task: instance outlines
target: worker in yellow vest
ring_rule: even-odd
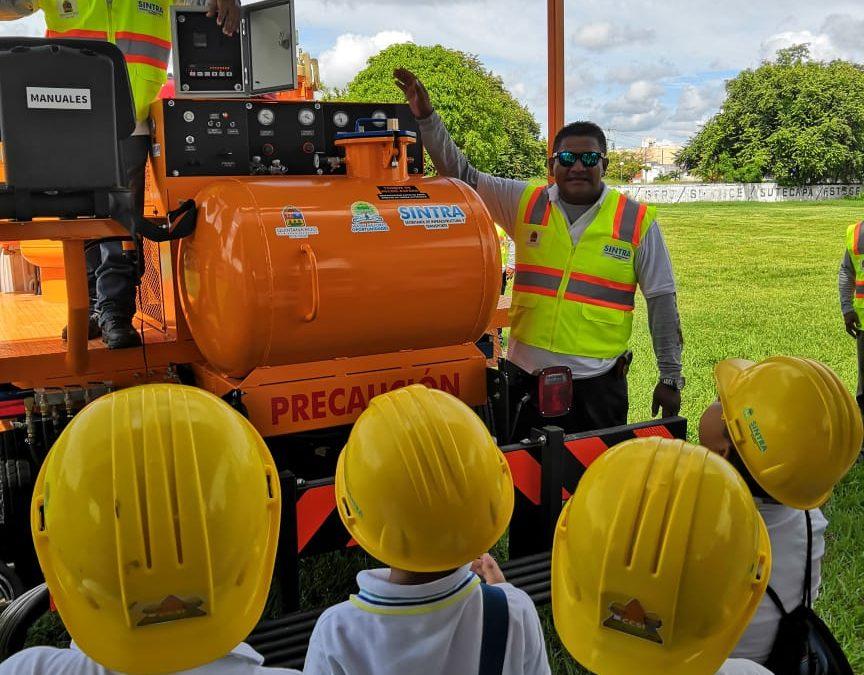
[[[525,181],[490,176],[473,168],[451,139],[421,82],[411,72],[400,68],[393,74],[419,124],[425,146],[440,175],[459,178],[477,190],[493,217],[516,243],[516,267],[507,368],[512,400],[525,401],[515,426],[517,439],[530,427],[548,424],[534,404],[537,372],[549,366],[568,366],[573,376],[573,405],[566,417],[555,422],[569,431],[597,429],[626,424],[628,411],[627,370],[631,355],[628,350],[637,284],[647,300],[648,316],[660,377],[653,394],[652,413],[678,414],[684,380],[681,374],[681,336],[674,279],[669,254],[656,220],[655,208],[632,200],[602,183],[608,162],[606,140],[601,128],[587,121],[567,125],[557,132],[548,167],[556,182],[550,186],[545,180]]]
[[[861,318],[864,314],[864,220],[848,227],[846,235],[846,249],[839,273],[839,291],[841,308],[847,333],[856,340],[858,357],[858,385],[856,398],[859,407],[864,414],[864,331],[862,331]]]
[[[115,44],[124,52],[136,111],[136,127],[133,135],[122,142],[121,151],[128,183],[137,210],[143,213],[145,168],[150,148],[149,109],[166,80],[171,47],[170,7],[172,3],[185,6],[205,6],[227,35],[235,33],[240,24],[240,0],[0,0],[0,20],[12,20],[43,11],[47,27],[46,37],[106,40]],[[90,315],[89,338],[100,336],[110,349],[139,346],[141,340],[132,325],[135,308],[136,263],[124,254],[121,242],[113,241],[87,247],[87,262],[90,291]]]

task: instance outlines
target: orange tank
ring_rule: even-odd
[[[196,234],[180,243],[179,276],[183,309],[194,338],[205,359],[225,374],[242,378],[255,368],[424,348],[441,347],[474,341],[481,336],[498,304],[501,266],[497,235],[490,215],[477,194],[462,182],[449,179],[408,178],[404,151],[396,159],[393,136],[339,141],[345,147],[348,176],[280,178],[253,181],[227,180],[213,184],[198,194],[199,213]]]

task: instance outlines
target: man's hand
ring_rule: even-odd
[[[396,81],[396,84],[404,94],[411,111],[416,119],[424,119],[430,116],[434,111],[427,91],[421,81],[411,72],[404,68],[399,68],[394,71],[393,75]]]
[[[652,410],[652,416],[657,416],[658,412],[662,406],[663,417],[669,417],[678,415],[681,407],[681,392],[662,383],[658,383],[655,388],[653,393]]]
[[[471,566],[471,571],[478,575],[488,584],[496,584],[505,583],[506,580],[498,564],[490,554],[486,553],[474,561]]]
[[[237,32],[240,24],[241,15],[240,0],[207,0],[206,7],[208,17],[216,17],[217,24],[221,26],[224,34],[230,36]]]
[[[851,311],[844,314],[844,319],[846,332],[853,338],[857,338],[861,330],[860,320],[856,311]]]
[[[515,268],[513,267],[508,265],[505,269],[506,278],[509,280],[512,279],[515,275]]]

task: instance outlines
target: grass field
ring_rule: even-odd
[[[836,370],[851,389],[855,383],[855,343],[843,331],[837,296],[837,271],[842,254],[846,225],[864,216],[864,202],[842,201],[817,204],[709,204],[660,206],[659,217],[675,265],[685,342],[684,360],[687,379],[682,414],[690,420],[691,438],[702,410],[714,397],[712,366],[720,359],[733,356],[758,360],[774,354],[803,355],[821,360]],[[843,646],[857,675],[864,674],[864,464],[857,465],[824,509],[830,521],[821,595],[816,607]],[[340,601],[353,590],[355,570],[374,564],[360,552],[310,560],[302,562],[303,605],[313,607]],[[636,356],[630,378],[631,422],[650,417],[650,394],[656,381],[656,370],[646,325],[644,302],[640,298],[633,344]],[[549,654],[554,673],[583,673],[557,641],[548,608],[542,612]]]

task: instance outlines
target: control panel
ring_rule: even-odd
[[[178,84],[181,91],[201,93],[212,92],[242,92],[244,88],[242,59],[239,35],[226,36],[213,20],[203,12],[186,11],[175,15],[175,30],[174,37],[177,54],[182,55],[175,65],[175,69],[179,68]]]
[[[311,175],[344,174],[343,153],[335,144],[337,132],[354,131],[357,119],[372,118],[382,120],[365,126],[367,131],[386,130],[387,118],[398,118],[400,129],[418,132],[418,142],[409,147],[408,169],[411,174],[423,174],[423,150],[416,123],[407,105],[302,101],[290,102],[263,99],[249,100],[212,100],[172,99],[163,102],[166,170],[168,176],[268,175]]]

